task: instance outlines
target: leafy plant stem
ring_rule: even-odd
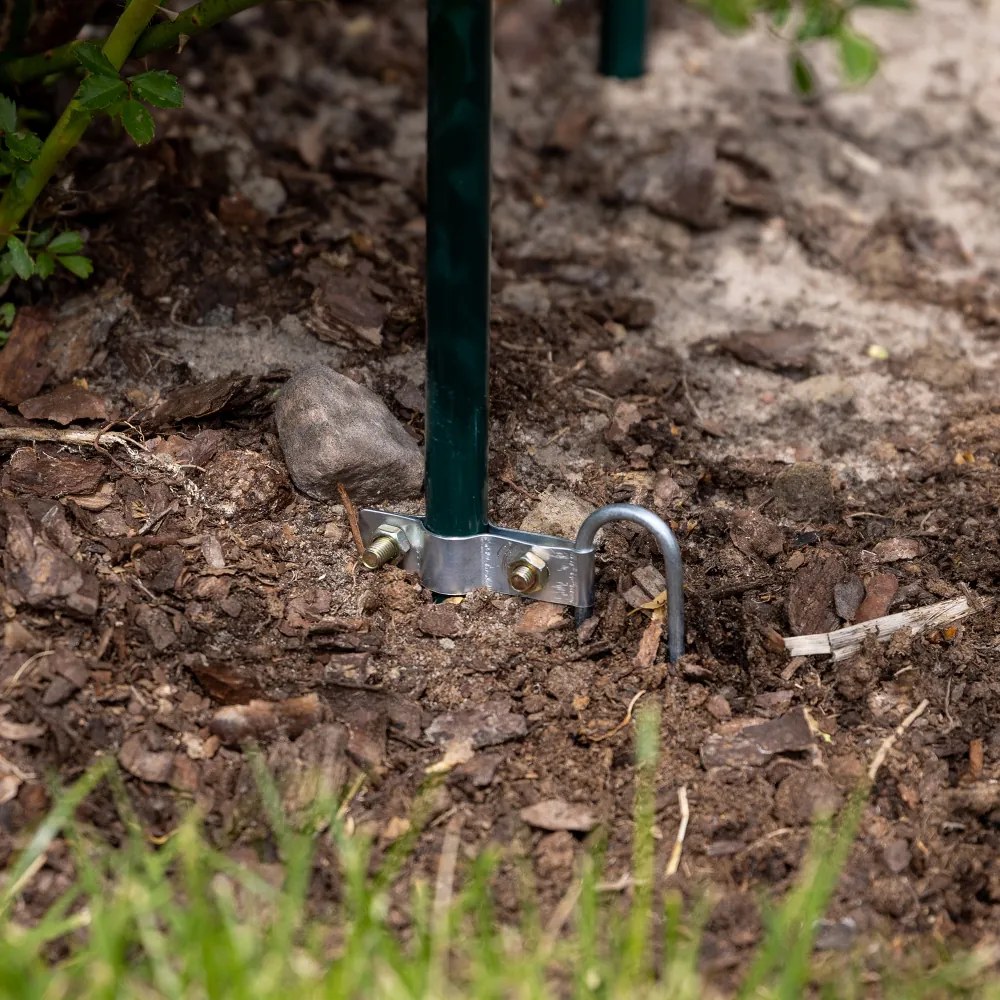
[[[5,242],[31,208],[60,163],[81,139],[92,118],[92,113],[79,104],[79,89],[54,126],[36,159],[30,164],[29,175],[22,185],[8,185],[0,202],[0,242]],[[159,7],[159,0],[135,0],[124,9],[102,48],[104,54],[116,69],[120,69],[133,50],[138,39],[149,24]]]
[[[131,54],[141,57],[180,44],[184,39],[201,33],[245,10],[272,0],[199,0],[201,1],[181,12],[173,19],[146,28],[135,42]],[[41,53],[15,58],[0,64],[0,84],[19,84],[71,69],[77,66],[76,51],[84,42],[74,41]]]

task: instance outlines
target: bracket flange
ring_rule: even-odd
[[[420,576],[422,584],[438,595],[457,596],[485,587],[498,593],[573,606],[579,623],[591,615],[594,601],[595,543],[597,532],[609,522],[625,520],[640,524],[654,535],[664,556],[667,586],[668,655],[672,663],[683,653],[684,637],[683,569],[679,547],[669,526],[649,510],[630,504],[615,504],[597,510],[585,520],[574,543],[558,537],[524,532],[490,525],[486,532],[461,537],[441,536],[429,531],[422,517],[368,509],[359,510],[359,524],[367,555],[377,541],[394,537],[393,560],[404,569]],[[536,587],[528,591],[514,583],[513,568],[526,562],[545,567]],[[405,537],[398,545],[400,530]]]

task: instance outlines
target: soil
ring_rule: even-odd
[[[846,800],[892,732],[927,699],[882,762],[818,945],[867,953],[994,941],[1000,915],[1000,686],[996,643],[998,451],[1000,119],[1000,14],[959,0],[940,0],[912,17],[873,11],[862,23],[885,48],[883,73],[863,91],[842,91],[826,66],[826,93],[806,105],[790,94],[781,43],[763,33],[730,40],[694,14],[676,10],[658,28],[644,81],[610,82],[595,75],[595,15],[587,3],[504,2],[497,27],[491,480],[493,521],[510,526],[612,501],[640,502],[672,522],[685,554],[689,654],[669,666],[648,582],[657,551],[639,528],[608,528],[598,561],[597,616],[577,630],[566,612],[481,592],[442,607],[399,569],[360,572],[345,507],[298,495],[287,477],[270,410],[290,370],[321,360],[378,392],[415,436],[422,437],[422,12],[390,2],[248,13],[167,61],[186,85],[186,109],[158,115],[160,138],[141,152],[100,130],[89,137],[49,204],[87,230],[98,273],[86,290],[56,284],[23,307],[1,379],[3,433],[64,423],[144,434],[158,460],[115,445],[3,444],[4,640],[0,664],[0,864],[22,843],[47,806],[46,775],[70,782],[100,755],[116,755],[150,838],[164,837],[194,803],[214,840],[249,864],[267,857],[242,741],[260,739],[293,814],[318,790],[293,778],[320,763],[328,791],[351,787],[347,821],[386,849],[418,811],[424,823],[406,873],[434,873],[446,828],[459,832],[466,853],[501,844],[507,861],[496,881],[500,913],[512,914],[520,897],[518,859],[530,858],[546,910],[565,895],[595,822],[608,838],[607,883],[628,892],[634,774],[629,706],[659,705],[662,727],[655,822],[669,852],[685,787],[691,815],[675,886],[717,899],[704,942],[704,969],[722,985],[745,960],[760,931],[760,900],[789,888],[808,844],[813,816]],[[853,658],[789,657],[781,640],[964,595],[974,611],[961,622],[865,645]],[[27,920],[67,884],[70,863],[57,846],[18,904]],[[93,797],[83,814],[117,838],[121,825],[110,795]]]

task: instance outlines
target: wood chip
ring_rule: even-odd
[[[899,630],[908,629],[913,635],[923,631],[938,628],[992,606],[992,600],[978,599],[979,607],[973,608],[965,596],[947,600],[928,606],[878,618],[826,633],[788,637],[783,640],[785,648],[794,656],[832,655],[835,660],[842,660],[858,652],[865,638],[871,635],[880,641],[886,641]]]

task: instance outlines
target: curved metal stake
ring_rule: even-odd
[[[608,523],[616,521],[628,521],[636,523],[650,531],[656,539],[665,561],[666,577],[668,640],[668,660],[675,663],[684,652],[685,633],[684,629],[683,563],[679,546],[672,530],[661,518],[644,508],[631,504],[614,504],[599,509],[590,515],[580,527],[574,547],[578,553],[593,557],[595,540],[598,531]],[[577,624],[583,623],[593,612],[593,578],[590,579],[590,606],[576,608]]]

